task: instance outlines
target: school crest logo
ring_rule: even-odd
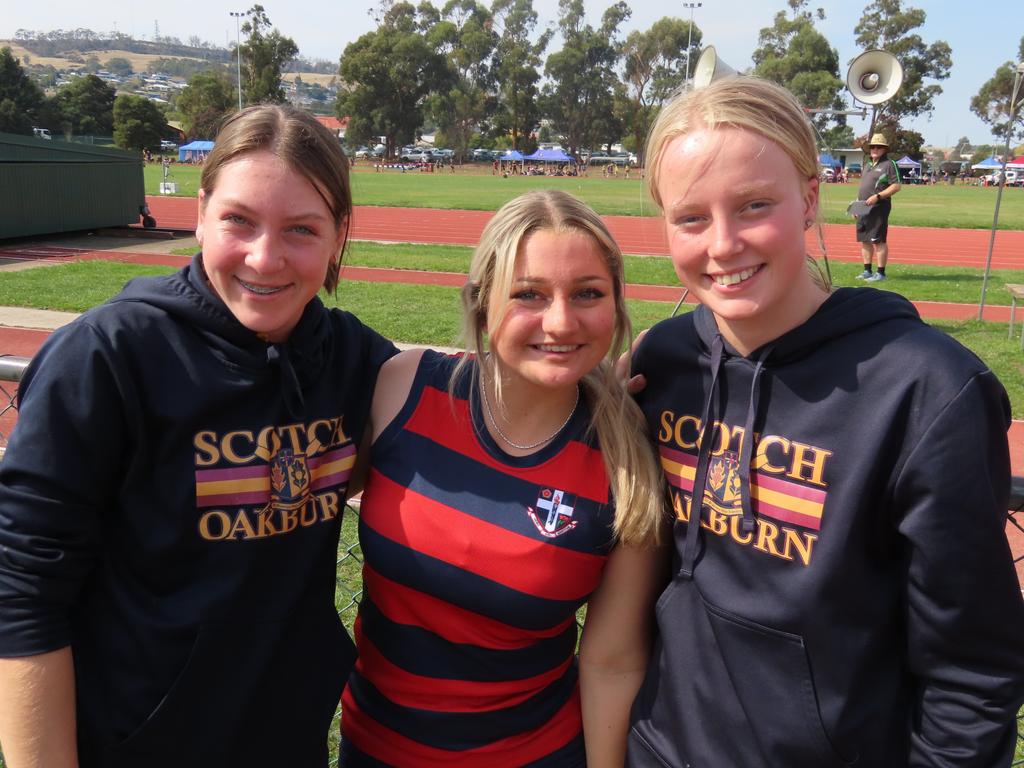
[[[531,520],[539,532],[545,537],[552,538],[563,535],[577,526],[579,521],[573,519],[576,497],[561,490],[545,488],[540,490],[536,503],[536,507],[528,507],[527,512]]]
[[[718,511],[728,513],[741,513],[741,482],[739,472],[739,458],[734,452],[726,451],[720,456],[712,457],[708,470],[705,503],[715,507]]]
[[[310,474],[305,455],[297,454],[285,448],[272,457],[270,470],[271,480],[271,499],[268,508],[295,509],[301,506],[309,496]]]

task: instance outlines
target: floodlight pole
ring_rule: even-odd
[[[1024,62],[1016,62],[1014,84],[1011,96],[1004,153],[994,212],[993,222],[984,272],[978,315],[978,320],[982,319],[986,296],[988,277],[990,271],[1002,195],[1006,177],[1006,168],[1017,105],[1017,97],[1024,72]]]
[[[236,19],[236,41],[237,63],[237,80],[238,102],[238,109],[242,110],[241,65],[240,32],[240,18],[244,17],[248,15],[248,11],[240,12],[229,11],[229,15]]]
[[[688,29],[688,40],[686,54],[686,74],[684,83],[688,84],[690,77],[690,63],[694,9],[702,7],[702,2],[689,3],[683,3],[683,7],[689,9],[690,13],[690,21]]]

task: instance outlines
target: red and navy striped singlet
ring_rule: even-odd
[[[566,429],[549,446],[528,457],[511,457],[500,450],[485,429],[476,396],[471,407],[465,397],[475,369],[464,378],[453,402],[446,387],[458,358],[426,352],[406,404],[373,445],[371,473],[363,495],[359,533],[364,557],[364,591],[355,628],[359,657],[342,700],[342,768],[373,766],[471,768],[572,768],[585,765],[575,651],[577,638],[576,611],[598,586],[612,543],[613,512],[602,456],[586,433],[589,415],[583,401]]]

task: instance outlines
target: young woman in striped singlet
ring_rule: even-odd
[[[629,711],[648,655],[654,596],[665,580],[663,551],[655,546],[664,521],[662,490],[638,409],[615,378],[609,362],[630,340],[621,253],[598,216],[576,198],[554,190],[524,194],[503,207],[484,229],[462,296],[469,353],[451,357],[434,351],[403,352],[381,368],[372,411],[373,446],[360,523],[365,592],[356,626],[359,660],[343,697],[341,766],[397,766],[598,768],[623,765]],[[589,605],[576,666],[577,608]]]

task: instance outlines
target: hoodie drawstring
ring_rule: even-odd
[[[692,578],[697,552],[705,488],[712,443],[711,435],[719,374],[723,355],[724,341],[719,333],[712,342],[711,355],[711,384],[702,416],[695,481],[691,498],[689,519],[685,536],[682,560],[679,575],[688,579]]]
[[[752,533],[755,528],[755,519],[752,511],[750,477],[750,469],[754,439],[753,433],[759,397],[759,380],[764,367],[764,362],[771,353],[774,347],[770,346],[765,348],[756,361],[751,388],[747,416],[745,421],[739,466],[739,470],[741,485],[740,492],[742,511],[742,529],[744,533]]]
[[[702,415],[700,440],[695,478],[679,574],[683,578],[692,579],[698,550],[703,504],[712,449],[712,434],[719,377],[722,364],[724,343],[720,334],[713,339],[711,351],[711,385]],[[756,526],[751,500],[750,471],[754,439],[753,432],[758,408],[761,376],[766,360],[775,347],[767,346],[757,358],[754,369],[739,461],[740,494],[742,513],[742,530],[746,533],[752,533]]]
[[[281,391],[286,407],[290,417],[297,419],[304,413],[304,399],[301,386],[287,349],[282,348],[275,343],[267,346],[267,362],[272,366],[276,365],[280,369]]]

